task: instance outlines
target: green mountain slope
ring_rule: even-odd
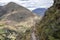
[[[60,40],[60,0],[54,0],[54,2],[53,6],[49,8],[46,12],[44,17],[43,18],[39,23],[40,24],[37,24],[36,28],[37,26],[37,33],[39,37],[39,40]]]

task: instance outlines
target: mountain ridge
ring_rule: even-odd
[[[37,8],[32,11],[33,12],[38,15],[43,16],[47,9],[45,8]]]

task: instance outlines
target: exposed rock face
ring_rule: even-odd
[[[6,12],[2,13],[1,17],[0,18],[1,20],[0,21],[1,26],[3,26],[3,27],[1,27],[4,30],[4,32],[6,32],[5,36],[4,36],[4,39],[9,40],[10,39],[11,40],[12,39],[12,40],[25,40],[26,39],[26,40],[30,40],[30,30],[31,30],[31,27],[35,26],[36,22],[38,22],[42,18],[33,13],[27,9],[15,3],[12,2],[8,3],[7,5],[3,6],[3,9]],[[2,10],[1,12],[3,12]],[[7,34],[9,34],[7,35]],[[5,38],[5,37],[7,37]],[[28,32],[29,32],[29,33]],[[3,34],[3,33],[2,33]],[[21,37],[20,37],[21,36]],[[27,36],[27,37],[26,36]],[[26,38],[25,37],[26,37]],[[7,39],[6,38],[7,38]],[[28,38],[28,39],[27,38]]]
[[[43,18],[37,26],[37,33],[39,37],[39,40],[60,40],[60,0],[54,0],[54,2],[53,6],[49,8],[46,12],[44,17]]]

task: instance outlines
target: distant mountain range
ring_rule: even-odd
[[[45,12],[47,9],[45,8],[36,8],[36,9],[31,12],[33,12],[37,14],[38,15],[43,16]]]

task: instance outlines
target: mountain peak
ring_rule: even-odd
[[[18,4],[13,2],[9,2],[6,6],[21,6],[19,5]]]
[[[6,5],[18,5],[18,4],[14,2],[10,2]]]
[[[6,18],[4,19],[9,20],[17,22],[24,21],[28,18],[38,16],[34,14],[31,12],[31,11],[24,7],[17,4],[13,2],[8,3],[6,6],[5,4],[3,11],[5,8],[6,13],[3,13],[1,14],[5,16],[3,16],[4,18],[2,19]]]
[[[9,3],[3,7],[6,9],[8,10],[6,11],[16,10],[14,11],[18,10],[16,11],[21,10],[27,9],[26,8],[16,3],[12,2]]]

